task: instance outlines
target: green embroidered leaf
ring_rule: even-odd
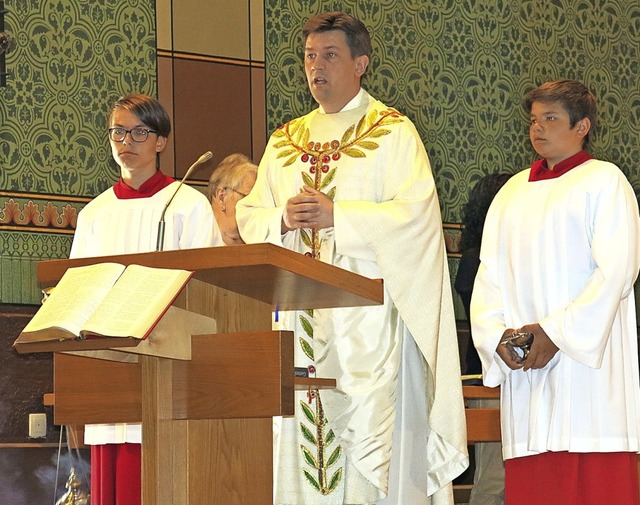
[[[352,125],[344,132],[340,144],[346,144],[352,135],[356,126]]]
[[[325,447],[327,447],[331,445],[331,443],[336,439],[335,434],[333,430],[329,430],[326,437],[325,438],[324,443]]]
[[[305,128],[304,131],[304,135],[302,135],[302,137],[300,141],[300,145],[305,149],[309,142],[310,130],[307,128]]]
[[[358,122],[355,132],[355,137],[358,138],[361,136],[363,129],[364,131],[365,125],[366,115],[363,115],[361,119]]]
[[[363,158],[367,156],[360,150],[355,148],[354,148],[348,148],[343,151],[345,155],[356,158]]]
[[[296,142],[297,140],[298,145],[304,146],[307,145],[301,142],[302,140],[305,136],[305,134],[307,138],[309,137],[309,133],[307,128],[306,127],[302,127],[298,129],[296,137]]]
[[[298,120],[293,120],[295,121],[290,122],[289,133],[291,137],[295,137],[294,136],[299,129],[302,124],[303,124],[302,121]]]
[[[314,360],[314,353],[313,349],[307,341],[302,338],[299,339],[299,340],[302,350],[307,357],[312,360]]]
[[[311,249],[312,247],[312,241],[310,236],[308,232],[304,229],[300,229],[301,238],[303,242],[307,247]]]
[[[302,172],[302,180],[305,186],[314,187],[314,181],[308,173],[304,172]]]
[[[300,314],[299,319],[302,327],[308,337],[313,338],[313,334],[314,332],[313,327],[309,320],[304,317]]]
[[[388,134],[392,131],[387,129],[381,128],[375,128],[369,135],[369,136],[375,138],[383,136]]]
[[[342,475],[342,468],[339,468],[333,475],[330,480],[328,487],[329,492],[336,490],[335,489],[338,485],[341,479]]]
[[[277,156],[278,159],[281,158],[288,156],[295,153],[297,156],[298,151],[294,148],[289,148],[291,149],[286,149],[282,151],[279,152]]]
[[[320,491],[320,486],[318,482],[311,473],[306,470],[302,470],[306,478],[311,485],[318,491]]]
[[[389,116],[385,118],[381,124],[386,124],[384,125],[401,123],[403,122],[403,119],[399,118],[389,117]]]
[[[299,157],[299,153],[297,152],[283,164],[283,167],[286,167],[291,165],[297,161]]]
[[[336,193],[336,187],[333,187],[327,192],[327,196],[333,201],[335,197]]]
[[[336,173],[336,169],[335,168],[331,170],[330,170],[327,174],[323,179],[319,189],[322,189],[329,185],[331,182],[335,177]]]
[[[367,121],[368,125],[373,125],[375,122],[378,115],[378,111],[374,109],[368,113]]]
[[[274,131],[272,135],[275,138],[279,138],[285,136],[285,133],[283,129],[278,129]]]
[[[328,468],[335,464],[336,462],[340,457],[342,453],[342,446],[339,445],[332,453],[328,459],[326,463],[326,468]]]
[[[304,424],[300,423],[300,426],[303,437],[311,443],[317,446],[317,442],[313,434]]]
[[[362,140],[364,141],[357,141],[356,145],[365,149],[372,150],[376,150],[379,146],[380,145],[375,142],[367,141]]]
[[[300,406],[305,416],[311,423],[315,425],[316,423],[316,417],[314,412],[310,407],[308,404],[303,401],[300,401]]]
[[[307,464],[308,464],[313,468],[318,469],[318,464],[315,458],[311,452],[305,446],[301,445],[302,453],[303,451],[303,456]]]
[[[310,316],[312,319],[313,317],[313,309],[304,309],[303,312]]]
[[[273,148],[279,149],[286,146],[290,145],[290,141],[288,140],[281,140],[274,144]]]

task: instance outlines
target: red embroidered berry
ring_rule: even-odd
[[[323,173],[327,173],[329,170],[329,166],[327,165],[323,165],[321,168],[321,169]]]
[[[331,143],[331,147],[332,149],[336,149],[338,148],[340,144],[338,140],[333,140]]]
[[[331,159],[329,155],[324,155],[322,158],[322,162],[324,163],[328,163],[330,160]]]
[[[333,152],[332,159],[335,161],[339,160],[341,156],[340,153],[336,153],[338,152],[334,153]]]
[[[310,156],[306,153],[304,153],[301,158],[301,161],[306,163],[309,160]]]

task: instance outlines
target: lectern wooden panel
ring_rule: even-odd
[[[124,363],[58,353],[54,357],[54,392],[55,396],[54,421],[58,425],[112,423],[133,423],[142,421],[142,369],[140,363]]]
[[[170,360],[172,380],[170,394],[173,401],[169,419],[211,419],[264,417],[293,414],[294,367],[293,362],[293,334],[285,331],[201,335],[193,336],[193,360]],[[142,363],[125,363],[61,353],[54,355],[55,404],[54,419],[56,424],[142,423]]]
[[[55,357],[55,420],[68,424],[143,420],[143,505],[269,505],[272,501],[273,488],[272,437],[272,416],[293,414],[293,336],[290,332],[271,332],[272,311],[380,304],[383,298],[382,284],[270,244],[239,246],[42,262],[37,265],[38,279],[42,286],[54,285],[69,267],[109,261],[194,270],[195,276],[174,305],[193,313],[216,318],[216,334],[192,336],[191,361],[140,355],[137,363],[120,363],[67,355]]]
[[[289,332],[260,332],[249,333],[206,335],[197,335],[192,337],[194,359],[190,361],[177,361],[172,364],[173,368],[172,394],[173,398],[172,419],[203,419],[246,418],[285,415],[294,415],[293,396],[293,334]]]

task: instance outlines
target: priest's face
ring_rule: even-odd
[[[315,32],[308,35],[305,46],[305,72],[310,90],[314,98],[328,114],[338,112],[359,92],[361,77],[366,70],[369,61],[366,55],[353,57],[347,41],[346,35],[340,30],[331,30],[324,32]]]
[[[110,138],[110,142],[113,158],[121,168],[123,179],[127,180],[129,176],[143,181],[155,174],[157,153],[161,152],[165,147],[167,139],[155,133],[149,132],[144,142],[133,140],[130,130],[140,129],[151,130],[151,128],[145,124],[132,112],[122,108],[116,108],[110,119],[110,128],[121,128],[128,131],[121,141],[115,141]]]

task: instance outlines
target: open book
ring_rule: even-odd
[[[137,265],[126,266],[115,263],[100,263],[88,266],[69,268],[60,280],[51,294],[14,342],[14,347],[19,352],[37,352],[41,350],[54,350],[38,344],[49,342],[75,341],[107,337],[109,347],[120,346],[135,346],[140,339],[146,338],[163,315],[172,304],[194,273],[187,270],[154,268]],[[114,338],[124,339],[120,344],[114,343]]]

